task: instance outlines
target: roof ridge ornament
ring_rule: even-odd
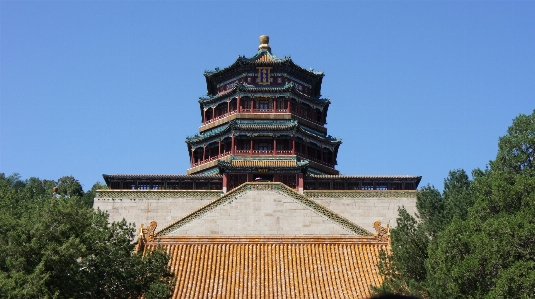
[[[260,44],[258,48],[258,52],[259,51],[267,50],[267,52],[271,53],[271,48],[269,45],[269,36],[265,35],[261,35],[259,38]]]

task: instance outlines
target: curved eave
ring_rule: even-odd
[[[327,141],[333,144],[340,144],[342,143],[342,139],[340,138],[336,138],[329,135],[325,135],[320,132],[317,132],[311,129],[305,128],[303,126],[299,126],[300,131],[310,136],[315,136],[313,137],[319,138],[325,141]]]
[[[205,104],[212,104],[224,100],[238,96],[247,96],[256,95],[264,93],[285,93],[285,95],[292,94],[300,98],[317,104],[324,108],[330,104],[330,99],[326,98],[317,98],[309,96],[303,93],[296,89],[294,84],[287,84],[283,86],[278,86],[268,87],[264,86],[260,87],[241,83],[237,83],[233,88],[226,91],[218,94],[214,96],[202,97],[199,98],[199,102],[201,105]],[[205,109],[211,106],[204,106]]]
[[[235,135],[250,134],[253,132],[264,131],[294,131],[299,130],[300,133],[331,144],[333,146],[339,146],[342,142],[342,138],[335,138],[329,135],[325,135],[320,132],[301,126],[298,122],[294,120],[271,123],[249,123],[238,120],[233,120],[228,123],[223,125],[206,131],[199,135],[192,136],[186,138],[186,143],[190,145],[208,140],[214,137],[229,133],[229,131],[234,131]]]
[[[283,121],[271,123],[266,122],[265,124],[260,122],[255,123],[253,122],[249,123],[238,120],[233,120],[228,123],[223,125],[206,131],[201,134],[190,137],[186,137],[186,143],[190,144],[202,141],[213,137],[219,135],[223,134],[231,130],[236,131],[242,132],[259,131],[289,131],[294,130],[298,125],[297,121],[291,120],[287,121]]]
[[[319,90],[321,87],[321,80],[325,75],[323,72],[311,70],[307,70],[294,63],[290,57],[279,58],[265,50],[261,50],[254,56],[250,58],[246,58],[243,56],[239,56],[235,62],[229,66],[221,69],[217,68],[214,70],[208,70],[203,73],[206,79],[208,94],[216,94],[216,87],[218,79],[233,71],[236,68],[243,66],[274,66],[286,64],[297,71],[304,76],[309,76],[315,79],[316,83],[315,89],[319,95]],[[264,55],[268,55],[271,61],[258,61],[259,58]]]

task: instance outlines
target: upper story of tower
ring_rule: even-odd
[[[198,134],[186,138],[191,166],[187,174],[221,173],[223,165],[217,161],[233,158],[248,159],[277,159],[282,157],[302,162],[311,166],[302,168],[311,173],[320,174],[338,174],[335,169],[337,153],[342,139],[327,135],[327,116],[330,100],[321,97],[321,84],[324,76],[323,72],[304,69],[294,63],[289,57],[279,58],[272,54],[268,36],[260,36],[260,44],[257,54],[250,58],[240,57],[231,65],[223,69],[218,68],[204,73],[207,85],[207,95],[199,99],[202,124]]]
[[[321,85],[324,73],[311,69],[307,70],[295,64],[290,57],[279,58],[272,54],[268,36],[264,35],[260,37],[260,44],[257,54],[250,58],[239,56],[237,60],[231,65],[225,68],[208,71],[204,73],[207,85],[207,93],[208,97],[202,99],[208,99],[226,93],[231,92],[237,83],[258,87],[282,87],[288,84],[294,84],[299,93],[311,98],[319,100],[321,96]]]
[[[199,99],[202,124],[200,128],[201,132],[211,129],[236,118],[249,119],[293,119],[313,129],[326,133],[325,126],[330,99],[321,98],[321,86],[324,73],[311,69],[307,70],[295,64],[290,57],[279,58],[272,54],[268,36],[262,35],[260,39],[260,44],[257,54],[250,58],[241,56],[231,65],[225,68],[205,71],[204,75],[206,79],[207,89],[207,95]],[[258,114],[270,114],[269,118]],[[231,115],[241,113],[239,117]]]

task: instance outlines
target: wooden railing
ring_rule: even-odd
[[[236,150],[234,154],[246,155],[292,155],[292,150],[277,150],[275,154],[272,150],[253,150],[251,154],[251,150]],[[303,158],[325,166],[333,168],[335,166],[331,163],[305,155],[306,154],[296,151],[295,150],[295,154]],[[194,163],[191,166],[192,168],[218,159],[227,156],[232,152],[228,151],[219,155],[207,158]]]
[[[288,113],[288,109],[240,109],[240,113],[267,114],[265,113],[281,114]],[[207,120],[206,121],[203,125],[209,124],[224,118],[232,115],[238,113],[238,111],[237,110],[233,110],[229,112],[231,113],[226,113],[212,118]],[[312,118],[308,117],[304,115],[297,114],[296,111],[292,111],[291,114],[297,117],[308,121],[318,125],[323,126],[324,124]]]

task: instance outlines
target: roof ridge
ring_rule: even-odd
[[[280,182],[246,182],[236,188],[216,199],[163,228],[154,234],[157,236],[163,236],[195,220],[205,214],[224,204],[231,202],[243,193],[249,190],[253,190],[251,186],[259,186],[261,190],[270,190],[282,193],[289,196],[295,200],[339,225],[345,229],[357,234],[355,235],[369,236],[373,235],[372,233],[363,228],[344,217],[336,213],[312,200],[305,195],[299,193]]]

